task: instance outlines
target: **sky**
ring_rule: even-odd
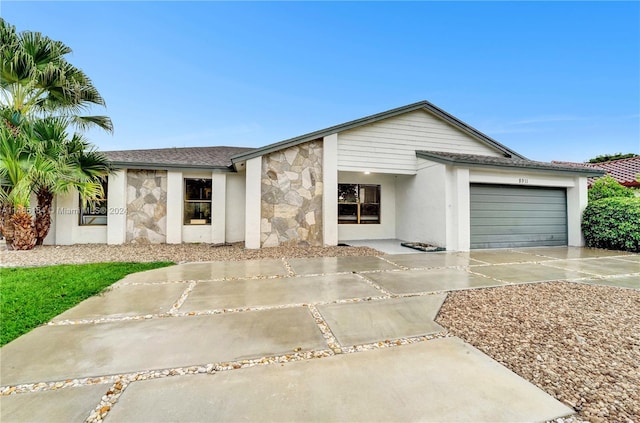
[[[107,102],[107,109],[93,109],[91,113],[111,116],[115,129],[113,135],[92,129],[86,136],[101,150],[201,146],[262,146],[425,99],[531,160],[585,161],[600,154],[640,153],[640,2],[364,2],[227,2],[109,1],[40,2],[3,0],[0,4],[0,15],[19,30],[39,31],[72,47],[68,60],[86,72]]]

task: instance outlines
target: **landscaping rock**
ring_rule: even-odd
[[[592,422],[606,421],[627,422],[640,422],[640,291],[628,289],[563,282],[552,282],[453,292],[448,297],[440,311],[437,322],[524,378],[578,411],[577,417]]]
[[[0,245],[0,266],[4,267],[19,266],[37,266],[59,264],[70,264],[100,262],[133,262],[172,261],[177,263],[207,261],[233,261],[269,258],[296,258],[350,256],[374,256],[384,254],[374,249],[366,247],[308,247],[302,248],[285,246],[248,250],[244,248],[244,243],[241,242],[219,246],[208,244],[129,244],[119,245],[89,244],[66,246],[39,246],[29,251],[7,251],[5,245]]]

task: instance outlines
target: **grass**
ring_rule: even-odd
[[[151,263],[100,263],[73,265],[62,265],[28,268],[0,268],[0,346],[4,345],[12,340],[49,321],[54,317],[84,300],[99,293],[128,274],[168,266],[174,264],[170,262],[155,262]]]

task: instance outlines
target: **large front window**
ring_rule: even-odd
[[[184,225],[211,225],[212,190],[212,179],[185,179]]]
[[[103,195],[100,199],[83,201],[83,197],[80,197],[79,224],[82,225],[107,225],[107,190],[108,186],[106,178],[102,182]]]
[[[338,224],[380,224],[380,185],[350,184],[338,184]]]

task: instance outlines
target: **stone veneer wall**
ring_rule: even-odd
[[[322,140],[316,140],[262,156],[261,194],[261,247],[268,247],[282,245],[323,246],[322,225],[322,195],[323,191],[322,162]]]
[[[167,172],[160,170],[127,170],[127,206],[126,243],[166,243],[166,220],[167,198]]]

